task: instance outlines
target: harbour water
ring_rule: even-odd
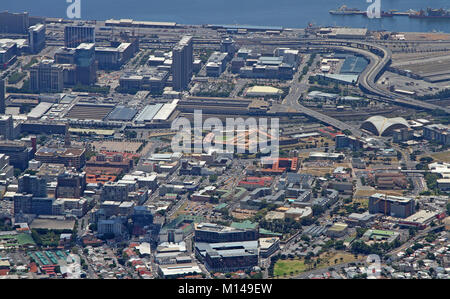
[[[243,0],[81,0],[81,15],[82,19],[99,20],[129,18],[137,20],[156,21],[170,21],[182,24],[230,24],[263,25],[303,28],[310,23],[319,26],[338,26],[363,27],[373,30],[405,31],[414,32],[450,32],[450,19],[414,19],[399,16],[376,19],[370,19],[361,15],[330,15],[329,10],[336,9],[343,5],[365,11],[370,4],[365,0]],[[13,12],[27,11],[32,15],[54,17],[66,17],[66,9],[69,4],[64,0],[0,0],[0,11],[6,10]],[[382,11],[396,10],[401,11],[426,9],[428,7],[450,9],[450,1],[446,0],[381,0],[381,7]]]

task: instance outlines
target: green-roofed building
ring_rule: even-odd
[[[248,220],[246,220],[242,222],[233,222],[230,226],[234,228],[241,229],[254,229],[259,225],[256,223],[254,223]],[[282,237],[282,235],[281,233],[277,233],[261,228],[259,228],[259,235],[263,237],[274,237],[272,236]]]
[[[366,231],[362,237],[363,240],[368,241],[372,240],[373,241],[382,241],[390,243],[396,240],[400,235],[400,233],[394,231],[382,230],[372,230],[370,229]]]
[[[238,200],[242,199],[245,194],[246,194],[247,190],[245,188],[239,187],[235,189],[239,191],[234,195],[234,199],[237,200]]]
[[[280,237],[280,239],[283,235],[282,233],[278,233],[274,232],[261,228],[259,230],[260,237]]]
[[[248,220],[246,220],[242,222],[232,222],[231,227],[239,229],[255,229],[257,226],[257,224],[252,222]]]
[[[180,215],[172,221],[164,226],[164,228],[169,229],[176,229],[178,228],[185,222],[190,224],[195,223],[200,223],[204,221],[204,217],[200,216],[190,215]]]
[[[17,233],[13,233],[9,235],[4,235],[0,236],[0,247],[6,248],[13,247],[32,247],[36,245],[31,235],[31,234],[26,233],[22,233],[16,234]]]
[[[228,207],[228,204],[224,203],[220,203],[222,204],[218,204],[214,209],[216,211],[218,211],[227,207]]]

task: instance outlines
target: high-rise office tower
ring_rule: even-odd
[[[59,174],[57,178],[57,187],[55,193],[55,198],[79,198],[82,196],[86,186],[86,173],[64,172],[66,173]]]
[[[18,178],[18,193],[32,194],[35,197],[47,197],[47,182],[45,178],[36,176],[34,175],[26,174]]]
[[[64,146],[67,148],[70,148],[71,146],[71,139],[69,130],[69,126],[70,125],[66,124],[65,133],[65,142]]]
[[[236,47],[234,42],[232,38],[228,37],[221,41],[221,50],[219,50],[223,53],[227,53],[232,56],[231,57],[235,54],[236,50]]]
[[[0,12],[0,33],[9,33],[22,34],[26,34],[29,27],[29,15],[27,12],[21,13],[11,13],[7,11],[3,11],[5,12]]]
[[[46,34],[45,36],[46,30],[45,25],[41,24],[37,24],[29,28],[28,37],[30,49],[31,53],[39,53],[45,46]]]
[[[98,63],[95,59],[95,43],[81,43],[75,50],[76,77],[77,83],[85,85],[91,85],[95,83],[97,78],[97,67]]]
[[[5,102],[6,100],[6,85],[5,81],[6,80],[0,79],[0,114],[5,114],[6,106]]]
[[[95,27],[91,26],[66,26],[64,30],[65,40],[65,47],[70,48],[75,48],[79,46],[80,44],[85,43],[95,43]]]
[[[38,64],[34,65],[30,70],[30,86],[33,91],[40,92],[61,92],[63,89],[63,71],[61,66],[55,65],[53,60],[44,60]]]
[[[2,135],[3,136],[5,140],[9,140],[13,139],[14,131],[14,124],[13,119],[11,115],[1,115],[0,118],[0,135]]]
[[[173,89],[177,91],[181,91],[186,89],[191,79],[193,71],[193,45],[192,36],[185,36],[180,40],[178,44],[174,47],[173,52],[172,72],[173,76]]]

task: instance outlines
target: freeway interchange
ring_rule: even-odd
[[[386,47],[373,43],[365,41],[330,39],[323,39],[318,38],[314,39],[302,39],[294,41],[280,40],[269,41],[263,43],[268,45],[301,46],[316,49],[333,49],[345,52],[352,52],[358,55],[366,57],[369,61],[369,65],[361,74],[358,80],[359,87],[365,92],[373,96],[376,100],[392,102],[394,104],[406,106],[427,110],[441,110],[450,113],[450,109],[446,107],[442,107],[422,101],[417,100],[403,95],[399,95],[383,89],[376,85],[376,81],[391,63],[392,55],[391,51]]]

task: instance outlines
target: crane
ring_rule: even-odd
[[[384,208],[384,216],[386,216],[387,212],[387,194],[384,194],[384,201],[385,201]],[[383,198],[381,198],[377,200],[374,204],[375,205],[377,205]]]

